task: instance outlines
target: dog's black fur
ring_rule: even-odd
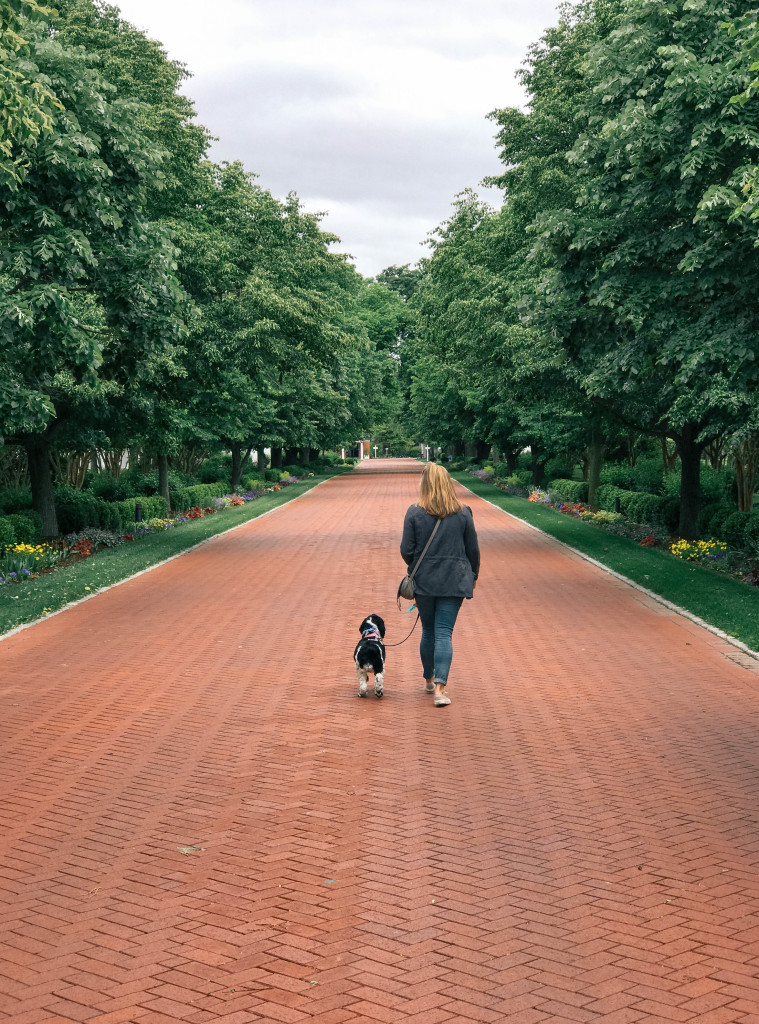
[[[369,672],[374,674],[374,694],[378,699],[383,696],[384,686],[385,648],[381,640],[385,635],[385,626],[384,621],[378,614],[373,614],[366,617],[358,627],[363,637],[358,643],[354,651],[354,660],[359,687],[358,697],[367,697],[368,680]],[[374,630],[379,634],[380,640],[370,635]]]

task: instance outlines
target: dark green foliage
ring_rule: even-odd
[[[630,466],[628,462],[610,462],[604,465],[601,471],[600,478],[602,484],[611,484],[624,489],[638,491],[643,491],[653,494],[660,494],[662,490],[663,468],[661,457],[648,459],[643,458],[638,459],[635,466]]]
[[[737,547],[743,547],[749,538],[749,524],[752,513],[733,510],[730,515],[726,517],[721,525],[721,530],[718,538],[725,541],[732,546]]]
[[[629,520],[636,523],[666,526],[669,530],[674,530],[677,523],[678,513],[678,502],[676,497],[668,496],[660,496],[643,492],[632,492],[632,497],[628,500],[625,514]]]
[[[277,470],[267,469],[264,473],[265,480],[268,482],[277,483],[281,480],[281,473]]]
[[[42,539],[42,521],[40,516],[32,510],[27,510],[4,517],[14,533],[14,542],[33,544]]]
[[[92,478],[89,488],[94,495],[107,501],[120,501],[142,495],[155,495],[158,491],[158,470],[153,470],[146,473],[135,467],[125,471],[117,478],[105,473],[99,473]],[[172,469],[169,473],[169,490],[177,490],[195,483],[196,478]],[[221,478],[215,476],[214,481]]]
[[[575,465],[569,460],[565,454],[560,454],[549,459],[546,463],[546,476],[548,480],[559,479],[571,479]]]
[[[4,546],[14,544],[16,541],[16,537],[13,525],[8,517],[0,517],[0,551]]]
[[[243,493],[255,490],[261,490],[266,486],[266,482],[261,476],[249,476],[242,477],[240,488],[240,492]]]
[[[118,501],[133,497],[140,493],[147,493],[144,477],[140,473],[126,472],[117,478],[105,473],[98,474],[91,480],[89,490],[97,497],[109,502]]]
[[[577,481],[570,479],[555,479],[549,485],[550,494],[558,500],[574,503],[583,503],[587,501],[588,493],[588,483],[585,481]]]
[[[164,518],[168,512],[166,501],[162,496],[158,495],[147,496],[143,495],[114,503],[119,517],[119,523],[122,528],[128,527],[135,522],[135,507],[138,502],[142,506],[142,522],[154,518]]]
[[[56,494],[56,506],[58,510],[61,530],[64,534],[78,532],[91,527],[119,532],[133,524],[135,518],[134,507],[139,500],[143,510],[143,521],[153,517],[162,517],[167,514],[166,500],[159,496],[139,496],[109,503],[87,491],[80,491],[67,487],[58,487]]]
[[[222,496],[230,492],[229,484],[226,480],[214,483],[199,484],[170,491],[170,505],[173,512],[185,511],[191,508],[207,506],[214,498]]]
[[[7,514],[31,509],[32,505],[31,493],[28,488],[19,488],[17,489],[6,489],[0,490],[0,510]]]
[[[283,467],[282,472],[287,473],[291,476],[301,476],[305,471],[303,467],[296,465],[289,465]]]
[[[232,465],[232,457],[230,453],[215,455],[205,460],[201,465],[197,473],[197,480],[202,483],[216,483],[223,480],[231,481]],[[243,475],[256,474],[256,466],[248,456],[242,464],[241,471]]]
[[[596,496],[596,506],[600,509],[608,511],[616,511],[615,506],[615,499],[619,498],[619,511],[624,515],[634,492],[620,488],[612,484],[603,484],[597,489]]]

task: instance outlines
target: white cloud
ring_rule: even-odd
[[[448,215],[453,194],[500,169],[493,140],[495,126],[485,118],[492,108],[522,104],[523,96],[514,75],[528,48],[556,18],[552,0],[445,0],[216,0],[211,9],[199,0],[121,0],[122,14],[164,44],[171,56],[186,63],[194,75],[185,88],[197,104],[199,118],[219,138],[211,155],[216,159],[240,159],[278,196],[295,189],[308,208],[330,210],[324,226],[341,234],[344,250],[354,253],[360,272],[373,275],[389,263],[415,262],[424,252],[420,247],[428,231]]]

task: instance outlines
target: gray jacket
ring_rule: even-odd
[[[413,583],[415,593],[424,596],[471,598],[473,593],[473,581],[477,579],[480,563],[480,553],[471,510],[466,504],[460,512],[443,518],[436,534],[420,566]],[[437,519],[415,503],[406,512],[400,549],[402,557],[411,570],[416,563],[433,531]]]

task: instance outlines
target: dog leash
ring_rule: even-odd
[[[415,629],[416,625],[419,620],[419,613],[417,609],[417,616],[415,621],[410,632],[404,640],[394,644],[384,644],[385,647],[390,647],[399,646],[407,641],[411,636]]]

